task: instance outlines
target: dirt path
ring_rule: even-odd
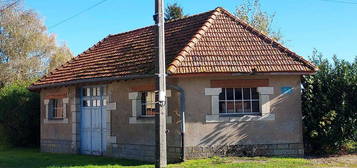
[[[308,158],[309,161],[310,159],[312,163],[318,167],[335,168],[357,168],[357,154],[351,154],[349,155],[336,156],[317,158]]]

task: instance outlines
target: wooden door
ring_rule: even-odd
[[[92,86],[88,87],[83,87],[81,90],[81,130],[80,128],[81,136],[81,140],[80,145],[81,153],[85,154],[96,155],[101,155],[105,152],[106,148],[106,139],[107,135],[106,126],[106,117],[107,119],[105,108],[106,103],[105,96],[105,87],[101,86]]]

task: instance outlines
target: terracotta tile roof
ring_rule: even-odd
[[[301,72],[310,73],[316,71],[316,67],[312,64],[268,37],[237,18],[222,8],[217,8],[209,20],[204,25],[202,29],[205,30],[190,45],[185,52],[181,52],[170,65],[168,71],[174,74],[225,72],[258,72]]]
[[[218,8],[214,10],[189,17],[168,22],[165,25],[165,38],[168,73],[173,74],[232,72],[252,72],[252,70],[259,72],[299,72],[310,73],[316,70],[315,66],[276,42],[267,37],[250,26],[234,17],[228,12],[221,8]],[[92,79],[103,80],[110,78],[116,78],[139,75],[154,74],[154,26],[149,26],[143,28],[123,33],[108,36],[84,52],[34,83],[30,88],[37,88],[57,84],[64,84],[76,81],[83,81]]]

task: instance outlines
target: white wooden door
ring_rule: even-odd
[[[106,101],[105,96],[106,89],[102,86],[92,86],[90,87],[83,87],[81,90],[81,132],[81,136],[80,140],[81,148],[81,153],[85,154],[96,155],[101,155],[105,152],[106,148],[106,137],[107,133],[106,124],[106,118],[107,118],[105,110]]]

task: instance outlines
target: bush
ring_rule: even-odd
[[[323,59],[321,54],[315,53],[312,60],[319,68],[319,71],[314,75],[308,76],[304,76],[302,81],[303,89],[303,94],[302,98],[303,104],[304,140],[308,153],[317,154],[330,154],[339,152],[348,141],[356,141],[357,133],[357,57],[352,64],[343,60],[339,60],[334,56],[332,65],[327,59]]]
[[[5,149],[9,146],[8,141],[6,137],[7,137],[4,132],[5,132],[3,127],[4,126],[0,125],[0,151]]]
[[[3,144],[8,144],[12,146],[31,146],[39,144],[39,135],[40,129],[39,124],[40,108],[40,104],[39,94],[28,91],[27,87],[30,82],[17,82],[6,86],[0,89],[0,123],[1,127],[0,132],[1,137],[0,142]]]
[[[344,150],[341,152],[346,153],[357,153],[357,141],[349,140],[351,141],[347,141],[342,147]]]

